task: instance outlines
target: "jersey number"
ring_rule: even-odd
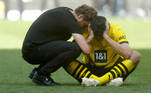
[[[107,51],[105,50],[98,50],[96,51],[95,52],[95,56],[94,54],[95,60],[95,62],[99,63],[103,63],[107,62]]]

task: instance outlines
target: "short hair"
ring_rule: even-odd
[[[75,9],[75,13],[78,15],[83,14],[84,16],[83,20],[87,21],[91,21],[93,18],[97,16],[97,10],[94,8],[85,4],[84,4],[80,6]]]
[[[98,38],[99,37],[103,37],[103,34],[106,28],[106,18],[102,16],[97,16],[91,21],[90,26],[93,31],[94,35],[94,37]]]

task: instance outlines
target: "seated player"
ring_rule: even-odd
[[[124,31],[116,24],[112,24],[107,21],[105,17],[101,16],[96,16],[92,21],[89,27],[89,30],[92,30],[94,34],[94,38],[92,40],[89,44],[91,45],[91,53],[88,55],[84,55],[83,60],[82,58],[82,63],[78,61],[73,61],[68,64],[67,63],[65,67],[64,65],[64,69],[71,75],[81,83],[87,86],[105,85],[106,84],[114,80],[118,83],[118,79],[121,83],[119,85],[123,82],[130,73],[133,72],[140,60],[140,53],[136,51],[132,51],[128,43],[128,40],[126,39],[126,35]],[[84,31],[83,35],[86,37],[88,36],[88,31]],[[119,80],[123,79],[122,81]]]

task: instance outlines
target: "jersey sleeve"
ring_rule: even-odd
[[[116,31],[113,31],[113,36],[115,41],[121,44],[124,43],[128,43],[128,41],[126,37],[126,34],[123,29],[122,29],[118,26],[117,25],[115,29],[114,30]]]

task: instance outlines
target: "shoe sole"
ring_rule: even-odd
[[[123,78],[117,78],[110,81],[110,82],[105,85],[109,86],[120,86],[124,84],[124,82]]]
[[[45,86],[56,86],[61,85],[59,83],[57,84],[47,85],[37,80],[32,79],[34,80],[31,81],[38,85]]]
[[[99,85],[99,81],[95,79],[89,78],[82,78],[82,80],[81,84],[87,86],[95,86]]]
[[[38,85],[45,85],[46,87],[46,85],[39,81],[34,79],[32,79],[32,83],[33,82]]]

